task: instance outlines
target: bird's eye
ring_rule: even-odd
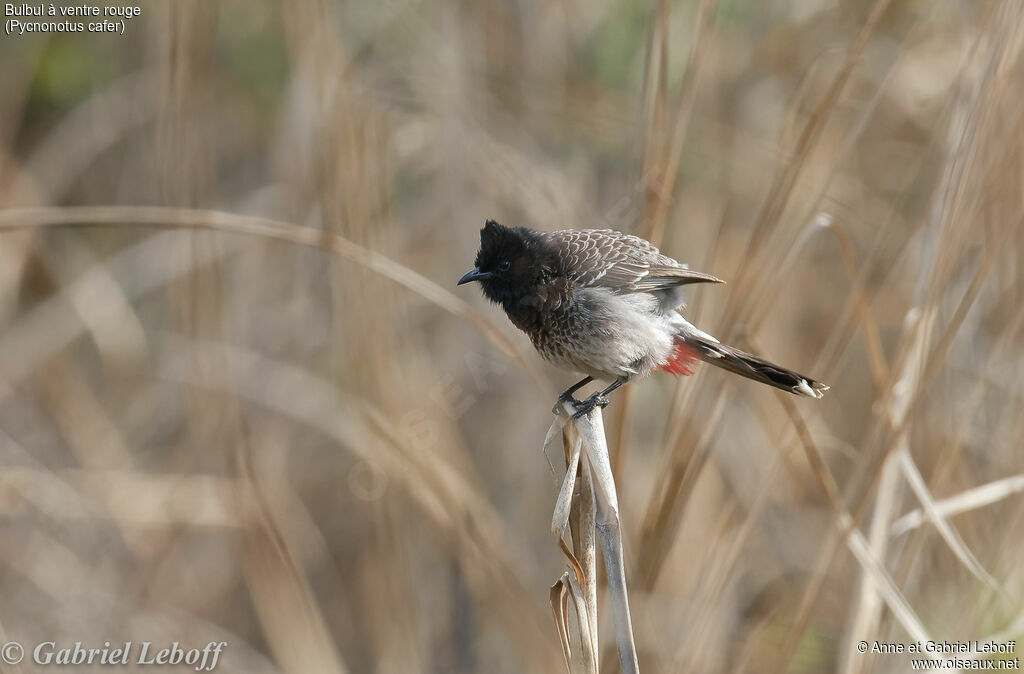
[[[508,271],[510,268],[511,264],[509,260],[504,260],[499,266],[500,271]]]

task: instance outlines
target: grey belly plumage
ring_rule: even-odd
[[[545,359],[559,367],[603,379],[630,378],[649,374],[654,367],[666,361],[673,348],[673,338],[682,319],[675,311],[663,312],[659,298],[643,293],[617,295],[604,288],[578,289],[569,300],[546,312],[539,328],[530,333],[533,344]]]

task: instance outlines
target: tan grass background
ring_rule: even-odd
[[[0,642],[229,642],[220,672],[563,672],[547,594],[565,564],[548,530],[557,485],[540,451],[554,395],[572,376],[548,369],[497,309],[454,281],[471,266],[484,219],[539,228],[612,227],[649,236],[671,255],[730,283],[694,291],[687,316],[718,336],[832,384],[824,401],[798,400],[706,368],[684,380],[656,376],[617,394],[607,416],[620,495],[636,638],[643,672],[903,672],[908,656],[857,654],[857,641],[1018,639],[1024,649],[1022,586],[1024,303],[1024,4],[1008,0],[487,1],[145,0],[124,35],[56,34],[0,38]],[[616,671],[605,614],[603,669]]]

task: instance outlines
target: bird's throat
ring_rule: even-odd
[[[519,329],[531,335],[542,329],[544,301],[535,292],[519,297],[507,299],[501,303],[506,314],[512,323]]]

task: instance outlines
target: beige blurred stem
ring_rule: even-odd
[[[601,543],[616,634],[621,671],[625,674],[633,674],[639,671],[629,609],[624,569],[618,502],[604,429],[601,409],[594,409],[591,413],[571,422],[571,440],[567,466],[553,514],[552,529],[570,562],[570,568],[552,588],[551,599],[568,672],[598,672],[595,532]],[[572,401],[564,401],[545,439],[545,450],[561,437],[567,421],[577,409]],[[581,643],[580,657],[573,659],[568,630],[566,594],[572,598],[578,621]],[[575,554],[565,545],[564,535],[575,509],[580,531],[574,532]],[[577,467],[581,476],[579,498],[575,501]]]
[[[525,358],[513,340],[492,325],[466,302],[432,280],[376,251],[365,248],[337,234],[310,227],[302,227],[274,219],[209,210],[147,206],[82,206],[78,207],[45,207],[0,209],[0,232],[42,227],[143,226],[172,229],[207,230],[266,238],[303,246],[323,249],[372,271],[401,285],[438,307],[466,320],[479,331],[496,347],[519,365],[542,391],[550,390],[546,378],[532,360]]]

